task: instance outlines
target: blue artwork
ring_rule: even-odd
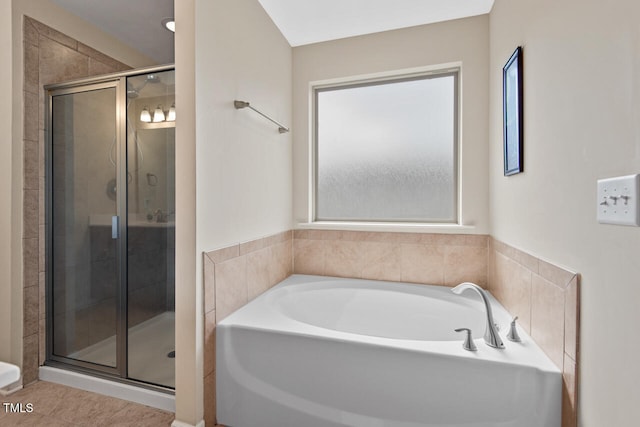
[[[523,109],[522,96],[522,48],[518,47],[509,60],[503,69],[503,109],[504,131],[504,176],[516,174],[523,171],[522,134],[522,113]]]

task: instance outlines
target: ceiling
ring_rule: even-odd
[[[494,0],[258,0],[291,45],[296,46],[366,34],[485,14],[491,10]]]
[[[473,16],[488,13],[493,5],[494,0],[258,0],[292,47],[296,46],[407,27]],[[150,57],[159,64],[174,63],[174,51],[173,34],[162,27],[161,19],[173,16],[173,0],[50,0],[55,3]]]
[[[159,64],[168,64],[174,62],[174,34],[163,27],[161,23],[162,19],[173,16],[173,10],[174,0],[50,0],[72,13],[89,22],[123,42],[151,58]]]

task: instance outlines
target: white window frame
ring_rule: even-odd
[[[311,142],[309,164],[309,225],[315,225],[321,228],[344,225],[350,228],[370,229],[379,226],[387,228],[397,226],[405,228],[413,226],[461,226],[461,203],[460,150],[461,104],[461,76],[462,72],[460,64],[447,64],[439,66],[392,72],[373,75],[353,77],[310,83],[310,116]],[[318,164],[318,102],[317,93],[331,89],[357,87],[422,79],[443,77],[445,76],[454,76],[454,142],[453,153],[454,161],[453,170],[454,184],[454,215],[452,221],[404,221],[395,219],[370,221],[348,220],[350,219],[326,221],[317,219],[316,209]]]

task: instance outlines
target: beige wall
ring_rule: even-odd
[[[12,156],[14,151],[13,147],[12,124],[12,97],[5,96],[0,99],[0,127],[3,131],[0,140],[0,193],[4,199],[0,206],[0,231],[3,237],[0,241],[0,360],[20,364],[21,358],[21,308],[22,294],[16,295],[22,288],[21,284],[13,286],[15,272],[13,268],[12,246],[13,242],[11,233],[14,190],[12,183]],[[11,10],[11,0],[1,0],[0,5],[0,63],[5,64],[0,69],[0,93],[7,94],[12,93],[12,54],[11,47],[12,33]],[[22,195],[19,186],[16,192]],[[20,204],[21,196],[16,203]]]
[[[291,120],[291,48],[256,0],[195,0],[175,3],[176,27],[176,106],[180,115],[176,139],[176,163],[177,190],[176,331],[192,331],[196,334],[177,334],[176,420],[193,425],[203,419],[203,349],[204,326],[202,273],[202,252],[290,229],[291,221],[291,134],[280,135],[272,124],[249,110],[236,111],[233,106],[233,99],[245,100],[288,125]],[[191,187],[195,192],[183,190]]]
[[[233,100],[249,101],[252,105],[286,125],[291,124],[291,48],[257,0],[232,1],[228,0],[202,1],[198,10],[196,50],[196,85],[198,89],[196,98],[198,234],[198,249],[208,250],[290,229],[291,223],[291,133],[279,134],[276,126],[249,109],[235,110]]]
[[[176,20],[175,49],[176,81],[176,109],[179,115],[176,120],[176,271],[176,324],[176,420],[184,425],[195,425],[203,419],[202,390],[202,367],[203,329],[201,317],[202,291],[196,280],[196,225],[194,220],[196,213],[195,189],[196,185],[195,154],[196,142],[195,125],[195,38],[196,0],[181,0],[174,3],[174,15]]]
[[[461,111],[460,154],[462,223],[471,227],[457,232],[487,234],[489,225],[488,210],[488,180],[486,172],[488,161],[487,128],[488,116],[488,15],[361,36],[293,48],[293,82],[294,88],[293,109],[294,146],[293,150],[294,168],[293,183],[294,205],[294,219],[296,223],[306,223],[308,218],[310,129],[309,125],[310,83],[319,81],[453,63],[462,63],[461,83],[462,103]],[[446,232],[456,232],[448,228]],[[433,229],[424,232],[437,231]]]
[[[640,228],[597,224],[596,219],[596,179],[640,172],[640,6],[636,0],[623,0],[607,3],[593,1],[497,0],[490,16],[490,187],[491,233],[496,239],[582,273],[579,415],[581,426],[626,426],[638,423],[635,408],[640,399],[640,390],[637,386],[640,370],[637,360],[640,342],[633,338],[633,328],[640,324],[640,293],[639,278]],[[524,48],[524,173],[507,178],[502,176],[502,105],[501,68],[518,44]]]

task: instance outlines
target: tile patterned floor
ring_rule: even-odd
[[[39,381],[9,396],[0,396],[0,426],[5,427],[23,426],[70,427],[169,427],[174,419],[173,413],[130,402],[48,382]],[[4,403],[19,403],[27,411],[27,404],[32,404],[33,412],[12,413]]]

